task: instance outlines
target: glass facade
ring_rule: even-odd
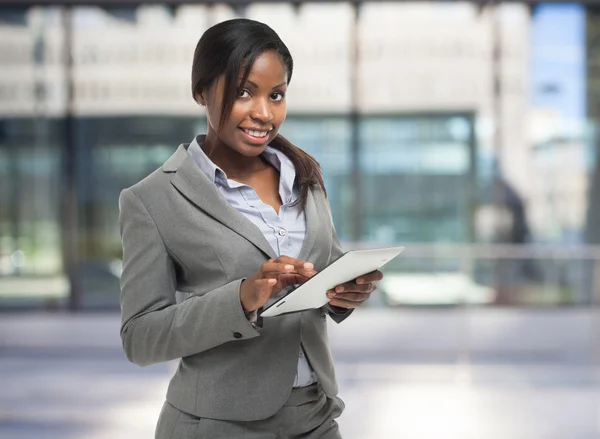
[[[53,302],[64,299],[69,290],[63,270],[61,235],[61,199],[62,171],[60,140],[60,122],[52,122],[45,120],[13,119],[0,121],[0,291],[0,304],[15,300],[28,302],[36,297],[46,297]]]
[[[363,239],[381,244],[392,242],[422,243],[441,242],[469,242],[474,199],[469,199],[474,173],[473,151],[474,145],[472,117],[452,114],[446,116],[394,116],[368,117],[360,120],[360,163],[364,186]]]
[[[190,99],[188,87],[191,56],[198,37],[212,23],[241,14],[269,22],[280,33],[296,57],[297,70],[290,88],[288,118],[280,132],[321,162],[338,235],[348,246],[408,244],[414,253],[388,269],[390,280],[398,273],[397,286],[381,285],[390,303],[395,301],[390,289],[403,289],[404,275],[454,275],[482,303],[523,304],[577,304],[592,300],[599,289],[594,277],[600,258],[588,247],[569,260],[561,253],[541,255],[526,247],[531,244],[582,245],[599,244],[597,206],[591,201],[598,188],[595,67],[598,14],[593,7],[545,5],[530,9],[518,3],[480,11],[469,3],[441,5],[420,3],[364,5],[359,10],[356,42],[342,33],[352,30],[352,6],[345,4],[299,6],[282,3],[266,15],[264,5],[254,4],[241,11],[224,5],[186,5],[176,8],[149,6],[114,9],[78,6],[69,17],[61,7],[0,10],[0,308],[25,306],[68,307],[73,279],[77,281],[78,305],[83,308],[111,308],[118,305],[121,247],[117,220],[119,192],[158,168],[181,144],[206,129],[203,113]],[[327,13],[331,39],[303,40],[298,36],[314,27],[322,7]],[[72,76],[67,75],[62,59],[69,49],[73,56]],[[71,47],[64,26],[70,21],[73,25]],[[68,107],[73,115],[72,129],[64,122]],[[554,31],[557,17],[566,18],[559,32]],[[71,103],[64,97],[69,86],[75,94]],[[500,27],[498,40],[490,40],[495,25]],[[352,43],[360,56],[351,65]],[[490,244],[511,245],[510,249],[495,247],[475,247]],[[437,31],[421,33],[419,24]]]

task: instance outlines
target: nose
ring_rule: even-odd
[[[252,107],[250,115],[252,119],[265,123],[270,122],[273,118],[273,113],[272,113],[269,101],[266,99],[259,98],[254,100],[254,104]]]

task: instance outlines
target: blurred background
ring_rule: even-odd
[[[342,325],[329,325],[342,396],[348,408],[339,421],[346,439],[420,438],[588,439],[600,437],[600,313],[600,15],[596,2],[343,2],[197,2],[0,0],[0,439],[151,438],[174,363],[141,368],[127,363],[120,349],[118,300],[121,259],[117,201],[120,192],[160,166],[178,147],[206,129],[203,111],[190,97],[190,74],[193,50],[201,34],[214,23],[238,16],[264,21],[278,32],[294,56],[295,69],[288,95],[288,117],[280,132],[321,162],[337,231],[346,249],[406,244],[405,254],[385,268],[385,278],[370,301]]]

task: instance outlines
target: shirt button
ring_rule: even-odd
[[[241,339],[243,337],[241,333],[237,332],[233,332],[235,333],[233,334],[234,338],[239,339]]]
[[[285,229],[281,229],[280,231],[279,229],[278,235],[284,237],[282,236],[286,236],[287,232]]]

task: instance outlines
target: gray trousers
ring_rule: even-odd
[[[285,405],[274,415],[264,420],[252,421],[227,421],[197,417],[179,410],[166,401],[161,411],[156,430],[155,439],[287,439],[341,439],[336,418],[340,416],[344,408],[344,404],[340,398],[329,399],[317,383],[307,387],[294,389]]]

